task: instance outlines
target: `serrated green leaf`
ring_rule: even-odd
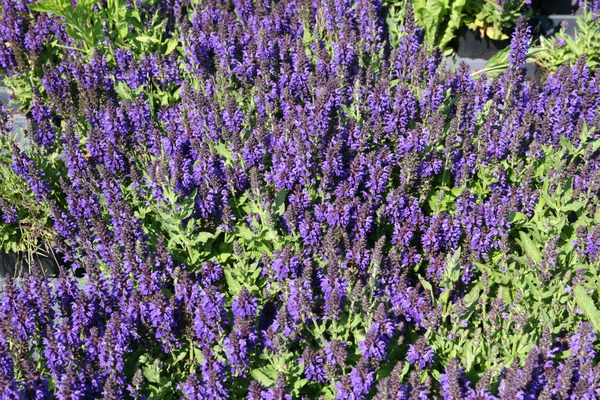
[[[304,378],[300,379],[299,379],[294,382],[293,387],[296,392],[299,392],[308,382],[308,380]]]
[[[439,45],[442,49],[450,42],[455,38],[456,32],[463,20],[462,16],[464,8],[468,0],[455,0],[450,2],[451,9],[448,20],[448,25],[445,31],[440,40]]]
[[[342,103],[341,107],[345,114],[350,117],[353,117],[353,110],[348,107],[347,105],[343,104]]]
[[[574,147],[572,141],[561,135],[560,140],[559,138],[560,143],[564,149],[565,149],[570,153],[572,152]]]
[[[175,359],[175,362],[179,362],[183,360],[187,356],[187,352],[185,351],[183,351],[179,353]]]
[[[447,255],[446,266],[442,278],[442,282],[441,286],[447,289],[452,289],[453,285],[460,279],[461,273],[462,271],[460,267],[459,261],[461,254],[462,250],[460,246],[452,255]]]
[[[262,235],[264,239],[270,242],[274,241],[277,237],[277,234],[271,229],[265,229]]]
[[[222,142],[220,142],[214,146],[217,152],[225,161],[226,165],[232,165],[233,157],[233,153],[231,149],[230,149],[228,145]]]
[[[232,256],[232,254],[230,253],[218,253],[215,257],[220,264],[223,264],[227,262]]]
[[[200,363],[204,360],[204,356],[201,349],[196,347],[193,350],[193,354],[196,361],[196,362]]]
[[[28,5],[29,8],[35,11],[45,13],[52,13],[61,16],[62,13],[55,0],[44,0],[46,1],[41,1]]]
[[[350,325],[351,328],[355,328],[361,324],[362,320],[362,315],[360,314],[356,314],[352,320],[351,324]]]
[[[262,271],[262,268],[259,268],[258,265],[257,265],[251,275],[252,280],[257,280],[259,277]]]
[[[556,209],[558,208],[555,201],[554,200],[547,192],[547,188],[546,190],[541,190],[540,193],[541,197],[545,200],[545,202],[553,208]]]

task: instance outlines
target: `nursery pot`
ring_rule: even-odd
[[[36,254],[32,255],[30,259],[25,252],[16,252],[10,251],[8,252],[0,251],[0,278],[9,275],[13,277],[20,277],[31,271],[31,263],[35,263],[45,276],[49,277],[58,275],[59,271],[58,265],[54,255],[44,256]]]
[[[535,13],[544,15],[557,14],[573,14],[577,11],[578,7],[578,0],[538,0],[533,2],[532,6]]]
[[[457,56],[461,57],[489,59],[499,51],[510,45],[510,39],[502,40],[493,40],[486,37],[481,37],[478,32],[474,32],[464,27],[459,31]]]

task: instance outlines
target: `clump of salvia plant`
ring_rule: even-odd
[[[54,244],[72,267],[51,283],[34,271],[18,283],[7,278],[0,303],[0,387],[5,398],[112,399],[393,399],[442,398],[446,399],[595,398],[600,394],[600,373],[596,353],[600,320],[597,265],[600,258],[599,74],[592,74],[582,58],[573,67],[562,67],[540,87],[525,79],[523,70],[531,35],[522,19],[512,37],[509,69],[499,77],[473,79],[465,64],[450,74],[438,52],[429,55],[410,13],[391,46],[385,8],[376,0],[187,1],[99,2],[92,7],[140,8],[140,40],[106,30],[93,52],[81,35],[62,28],[60,15],[28,11],[23,1],[3,1],[2,30],[16,30],[1,46],[2,65],[8,76],[19,76],[19,56],[37,68],[31,109],[38,126],[29,133],[31,148],[10,148],[14,168],[37,201],[49,210]],[[40,41],[40,55],[52,51],[53,57],[28,58],[15,50],[30,37]],[[45,17],[60,24],[57,29],[31,36]],[[153,38],[166,45],[155,53],[134,45],[135,41],[153,43]],[[59,156],[55,163],[42,165],[39,153]],[[156,27],[165,25],[167,38],[157,37]]]

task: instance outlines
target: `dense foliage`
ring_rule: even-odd
[[[582,57],[574,65],[561,67],[540,86],[526,80],[522,71],[531,36],[523,19],[512,38],[507,72],[495,78],[473,79],[465,64],[451,74],[439,52],[429,54],[409,9],[405,25],[392,28],[386,24],[386,9],[378,0],[148,1],[82,1],[73,9],[69,1],[49,0],[28,8],[29,0],[2,0],[0,62],[16,95],[35,122],[28,133],[29,145],[3,148],[2,168],[12,168],[18,197],[34,203],[66,264],[59,278],[51,281],[35,271],[18,284],[7,278],[0,302],[0,389],[5,399],[253,399],[526,399],[592,399],[600,396],[600,367],[598,363],[600,228],[600,73],[592,73]],[[1,192],[0,211],[4,224],[18,224],[20,204]],[[3,134],[9,136],[8,116],[2,110],[0,124]]]
[[[477,37],[495,40],[504,40],[509,38],[508,34],[512,32],[519,16],[525,13],[532,13],[528,10],[531,0],[515,0],[511,1],[503,0],[383,0],[390,8],[389,16],[396,17],[405,15],[405,10],[408,4],[413,5],[416,22],[424,29],[425,37],[425,42],[430,48],[438,47],[447,53],[451,53],[455,50],[457,36],[461,34],[461,30],[469,29],[476,32]]]
[[[554,37],[548,38],[540,38],[540,49],[543,50],[538,52],[536,57],[542,68],[548,71],[554,71],[558,66],[570,63],[575,63],[582,55],[586,54],[586,63],[593,71],[598,68],[600,61],[600,45],[596,39],[600,33],[600,27],[598,23],[598,19],[600,11],[600,2],[596,0],[589,2],[588,6],[584,8],[583,15],[576,18],[577,26],[573,37],[567,34],[564,25],[561,29]],[[580,0],[580,5],[584,6],[587,4]]]

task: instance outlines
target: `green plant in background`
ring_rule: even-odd
[[[544,75],[552,73],[565,64],[573,65],[584,56],[586,66],[594,71],[599,68],[600,60],[600,41],[596,38],[600,37],[600,26],[594,12],[588,8],[586,1],[584,8],[584,15],[576,17],[577,27],[573,37],[566,32],[566,25],[563,25],[559,32],[551,37],[540,37],[540,43],[530,48],[528,52],[529,60],[538,64]],[[509,47],[502,50],[489,60],[484,69],[474,71],[476,75],[484,72],[490,76],[497,76],[509,67],[508,59]]]
[[[545,73],[550,73],[556,70],[559,66],[569,64],[574,65],[584,54],[586,58],[586,63],[592,70],[596,70],[600,63],[600,29],[600,25],[593,12],[584,6],[584,15],[576,18],[577,28],[573,37],[566,33],[566,26],[563,26],[559,32],[554,36],[549,38],[541,37],[539,46],[540,52],[536,54],[535,59]]]
[[[425,38],[424,42],[431,48],[435,47],[452,52],[452,50],[448,47],[450,43],[456,36],[456,32],[463,24],[463,10],[469,0],[386,0],[385,2],[389,9],[388,16],[388,24],[392,33],[395,33],[396,26],[401,25],[406,17],[408,3],[412,3],[413,10],[416,21],[425,31]]]
[[[416,22],[425,30],[425,41],[430,48],[437,47],[449,54],[453,52],[452,45],[460,29],[464,27],[477,32],[482,38],[487,37],[494,40],[501,40],[508,39],[507,30],[513,27],[519,16],[523,14],[524,1],[480,0],[387,0],[386,2],[390,11],[388,15],[389,25],[400,25],[406,16],[406,7],[408,3],[412,3]],[[394,32],[394,27],[390,26],[390,30]]]
[[[468,4],[468,0],[459,0],[455,1],[447,0],[413,0],[413,6],[417,22],[425,28],[425,41],[444,50],[456,36],[456,32],[464,23],[465,8]]]
[[[509,38],[507,31],[514,26],[515,21],[523,14],[523,10],[525,3],[521,1],[489,0],[480,1],[469,1],[466,7],[463,17],[466,27],[473,31],[477,31],[482,39],[486,37],[493,40],[504,40]]]

